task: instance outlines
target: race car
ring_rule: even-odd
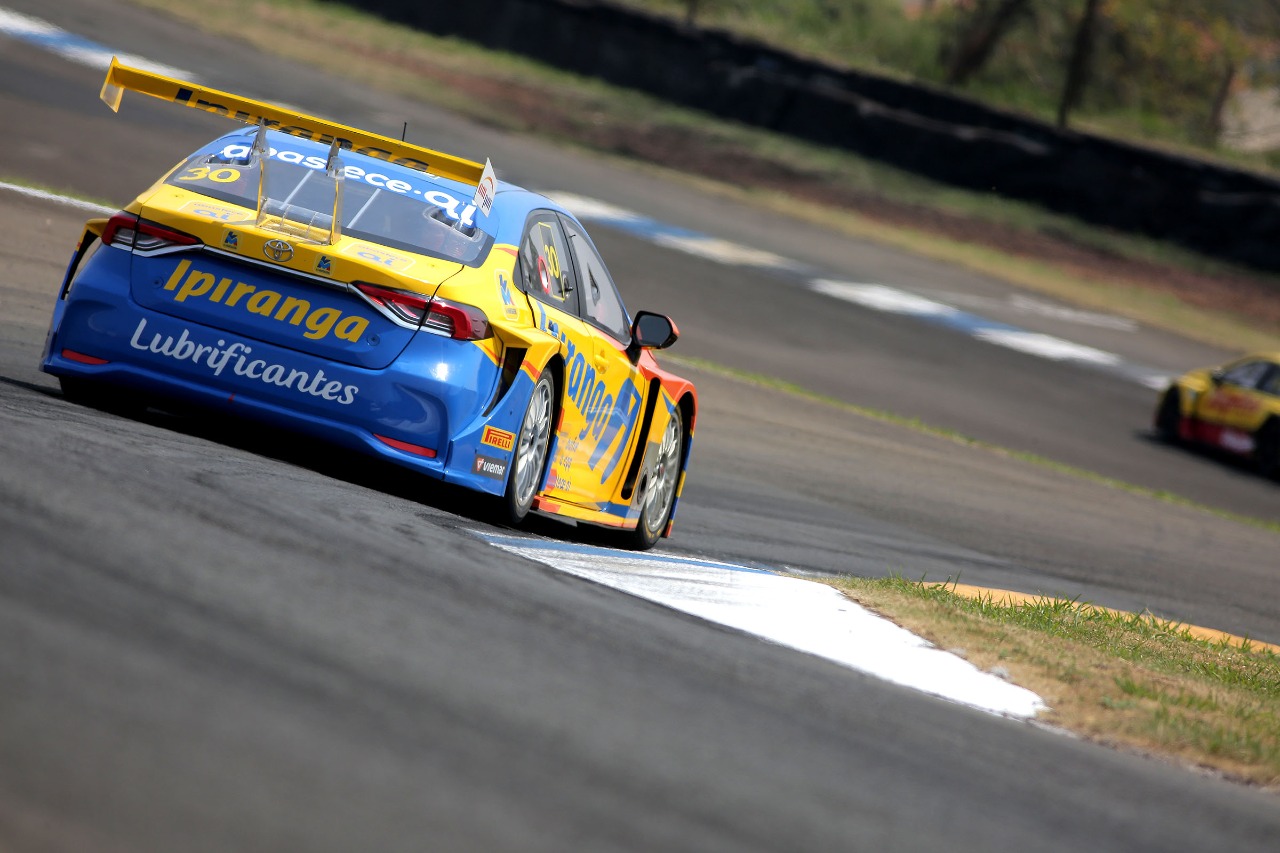
[[[552,200],[495,178],[491,163],[481,164],[282,108],[112,62],[101,96],[116,111],[126,89],[239,120],[246,125],[199,148],[117,214],[88,222],[58,292],[42,362],[69,398],[97,405],[193,403],[312,435],[495,497],[507,521],[519,525],[531,512],[617,529],[619,544],[645,550],[670,534],[687,467],[698,407],[694,384],[660,368],[651,352],[674,344],[678,330],[667,316],[645,311],[629,314],[597,249],[576,217]]]
[[[1263,353],[1243,357],[1219,367],[1193,370],[1177,378],[1160,396],[1154,416],[1156,434],[1168,441],[1201,444],[1253,459],[1262,473],[1273,478],[1280,478],[1280,353]]]

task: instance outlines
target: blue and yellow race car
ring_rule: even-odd
[[[248,126],[201,147],[115,216],[88,222],[58,294],[42,363],[72,399],[109,406],[125,401],[186,401],[255,418],[379,456],[438,478],[499,497],[512,524],[536,512],[621,530],[622,543],[643,550],[669,534],[687,467],[698,406],[693,384],[660,368],[650,351],[671,346],[678,334],[669,317],[649,312],[628,314],[604,263],[578,219],[544,196],[496,180],[492,167],[112,62],[102,97],[116,110],[125,89],[237,119]]]

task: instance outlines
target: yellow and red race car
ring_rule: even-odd
[[[112,63],[102,96],[115,109],[125,89],[240,120],[249,126],[206,143],[116,215],[87,223],[55,303],[42,368],[59,378],[66,396],[96,404],[177,399],[265,421],[378,456],[444,480],[501,498],[511,523],[536,512],[620,530],[623,544],[644,549],[669,534],[688,461],[698,404],[694,384],[660,368],[651,351],[672,345],[678,334],[669,317],[649,312],[628,313],[604,262],[577,218],[544,196],[496,180],[492,167],[241,97]]]
[[[1261,353],[1243,357],[1219,367],[1193,370],[1177,378],[1161,396],[1155,412],[1154,425],[1157,435],[1168,441],[1182,441],[1209,446],[1254,459],[1262,474],[1280,479],[1280,353]]]

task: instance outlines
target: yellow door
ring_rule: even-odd
[[[560,396],[560,418],[548,468],[545,493],[550,498],[594,509],[604,508],[616,490],[625,471],[640,412],[641,396],[638,373],[627,357],[624,344],[602,328],[589,313],[584,320],[581,310],[583,299],[599,302],[598,274],[581,273],[566,239],[565,222],[550,212],[533,216],[521,245],[520,260],[523,287],[531,297],[538,328],[561,340],[564,373]]]

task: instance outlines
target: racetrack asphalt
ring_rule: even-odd
[[[3,571],[0,578],[0,836],[16,849],[421,849],[627,849],[1162,850],[1198,846],[1269,851],[1280,828],[1275,797],[932,700],[495,551],[465,531],[487,523],[484,507],[462,495],[243,427],[151,415],[133,421],[67,404],[36,366],[51,297],[84,216],[35,200],[4,200],[0,254],[0,398]],[[921,576],[1076,597],[1276,641],[1274,533],[761,385],[682,363],[700,385],[704,407],[672,552],[806,571]],[[914,321],[828,300],[758,271],[736,269],[600,228],[592,231],[634,308],[668,309],[685,334],[673,352],[787,380],[831,397],[912,417],[1244,514],[1280,519],[1278,490],[1245,470],[1150,442],[1144,435],[1153,395],[1119,379],[997,348]],[[298,104],[323,103],[353,125],[412,113],[414,127],[439,126],[441,149],[487,152],[514,177],[626,205],[649,216],[809,261],[847,279],[990,296],[1004,286],[876,247],[785,224],[648,175],[591,162],[198,37],[160,17],[74,0],[57,11],[95,34],[246,92],[266,79]],[[100,75],[8,42],[0,53],[0,109],[14,118],[0,171],[120,203],[220,125],[143,102],[113,117],[95,100]],[[1153,332],[1090,328],[1084,341],[1158,367],[1187,368],[1217,355]]]

